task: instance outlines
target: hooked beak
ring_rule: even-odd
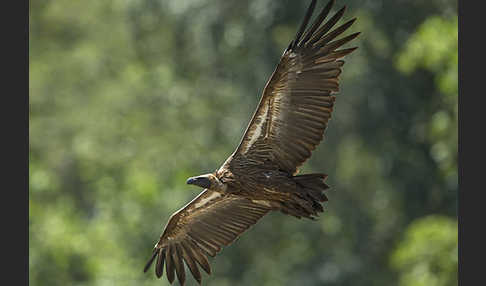
[[[191,177],[185,182],[188,184],[196,185],[203,188],[210,188],[211,184],[209,178],[202,176],[198,176],[200,177]]]

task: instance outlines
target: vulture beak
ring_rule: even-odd
[[[208,188],[208,190],[211,186],[211,182],[208,177],[204,176],[200,176],[196,177],[192,177],[188,178],[187,182],[185,183],[189,184],[196,185],[203,188]]]

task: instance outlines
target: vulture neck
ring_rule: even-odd
[[[208,176],[211,182],[211,185],[210,190],[221,192],[222,192],[226,191],[227,187],[227,185],[220,181],[218,177],[213,174],[207,174],[203,176]]]

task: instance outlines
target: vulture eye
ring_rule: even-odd
[[[203,188],[210,188],[211,186],[211,181],[206,177],[198,176],[200,177],[192,177],[188,179],[186,183],[199,186]]]

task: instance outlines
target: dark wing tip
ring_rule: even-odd
[[[336,13],[338,14],[342,14],[346,11],[347,7],[347,5],[343,5],[343,7]]]
[[[195,259],[193,255],[191,250],[189,250],[189,248],[186,243],[182,241],[180,244],[180,248],[183,259],[188,267],[193,276],[200,286],[202,282],[202,277],[200,272],[196,264]]]
[[[356,32],[354,33],[349,35],[345,37],[335,41],[334,42],[329,44],[329,46],[336,45],[338,46],[336,48],[341,46],[349,42],[357,37],[362,33],[360,32]]]
[[[175,278],[175,267],[174,262],[172,258],[172,245],[169,244],[166,251],[165,256],[166,264],[165,262],[167,278],[170,284],[172,284]]]
[[[163,250],[159,250],[157,251],[158,255],[157,262],[155,268],[155,273],[158,278],[162,277],[163,273],[164,264],[165,256],[165,249]]]
[[[339,20],[343,16],[345,9],[346,11],[346,6],[344,6],[337,12],[327,21],[319,28],[319,30],[314,33],[313,32],[312,38],[308,40],[305,44],[305,46],[309,46],[313,45],[323,37]]]
[[[328,2],[328,3],[321,11],[320,13],[312,25],[307,31],[305,35],[300,43],[298,43],[298,46],[302,45],[309,41],[309,40],[314,33],[328,15],[331,9],[335,2],[335,0],[332,0]]]
[[[185,274],[184,265],[182,254],[182,250],[180,244],[175,244],[175,246],[172,253],[174,263],[175,263],[176,274],[179,282],[181,286],[185,285],[186,278]]]
[[[312,15],[315,8],[316,0],[312,0],[312,1],[307,10],[306,14],[302,23],[295,37],[290,46],[292,48],[296,47],[299,42],[301,37],[304,32],[307,25]]]
[[[147,263],[146,264],[144,268],[144,274],[149,269],[157,255],[158,252],[157,249],[154,249],[153,253],[151,257]]]
[[[309,7],[302,23],[293,41],[289,45],[287,50],[302,46],[309,47],[319,41],[321,47],[335,37],[340,34],[355,22],[357,18],[356,17],[350,20],[326,36],[324,36],[342,17],[347,8],[346,4],[340,9],[325,23],[321,27],[321,25],[329,13],[335,1],[331,0],[322,10],[314,21],[310,28],[306,31],[306,27],[312,15],[315,5],[315,1],[312,1]]]

